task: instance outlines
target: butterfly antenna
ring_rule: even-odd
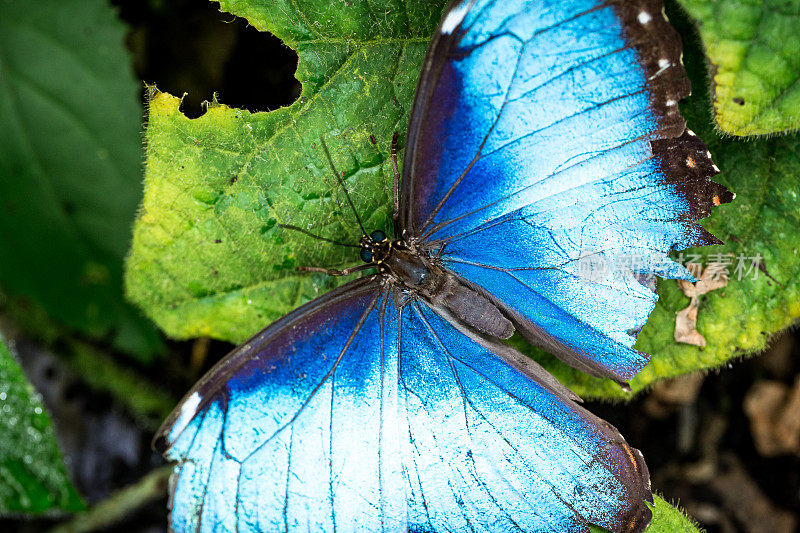
[[[360,248],[360,246],[353,244],[344,243],[337,241],[315,234],[304,229],[296,226],[285,224],[277,224],[277,226],[284,229],[291,230],[299,232],[316,239],[338,245],[347,247]]]
[[[328,148],[323,138],[321,136],[321,143],[327,159],[332,170],[337,180],[344,191],[347,200],[352,209],[363,235],[368,235],[364,227],[344,182],[340,174],[336,169]]]

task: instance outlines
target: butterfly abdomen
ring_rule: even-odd
[[[484,334],[501,339],[507,339],[515,332],[512,324],[491,301],[472,289],[466,286],[451,275],[443,274],[441,288],[433,297],[434,303],[446,308],[449,312],[461,322]]]

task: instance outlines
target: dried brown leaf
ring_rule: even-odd
[[[729,280],[728,275],[729,264],[723,263],[709,263],[704,270],[698,263],[690,263],[685,266],[698,280],[694,283],[684,280],[678,280],[678,284],[683,293],[691,298],[690,305],[677,313],[674,337],[676,342],[695,345],[702,348],[706,346],[706,340],[696,329],[699,304],[699,296],[726,286]]]

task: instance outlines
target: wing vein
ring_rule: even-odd
[[[462,409],[464,417],[464,424],[467,434],[470,438],[469,443],[472,444],[472,435],[467,408],[468,406],[480,414],[480,412],[469,399],[453,362],[455,358],[431,325],[415,302],[414,306],[417,314],[425,325],[429,333],[436,342],[441,348],[444,353],[453,377],[458,385],[459,393],[462,399]],[[475,460],[474,453],[470,453],[472,467],[470,473],[474,479],[482,488],[491,501],[497,508],[518,530],[523,531],[519,525],[499,503],[478,474]],[[497,472],[509,488],[519,495],[516,489],[501,473]],[[521,501],[528,503],[526,499],[521,497]],[[533,510],[533,505],[529,505]]]

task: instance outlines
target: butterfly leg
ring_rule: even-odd
[[[391,143],[391,154],[394,174],[393,185],[393,220],[395,224],[395,228],[398,221],[399,213],[399,185],[401,176],[399,172],[397,158],[397,151],[398,133],[394,132]]]
[[[322,267],[298,267],[298,271],[305,272],[321,272],[331,276],[344,276],[373,267],[374,265],[366,263],[342,270],[324,268]]]

